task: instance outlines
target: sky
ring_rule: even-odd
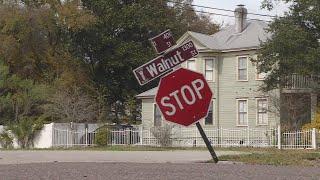
[[[288,4],[285,4],[281,2],[278,2],[274,9],[272,11],[264,10],[266,9],[262,10],[260,8],[262,0],[194,0],[193,3],[194,5],[198,5],[211,7],[227,9],[234,10],[238,4],[244,4],[247,9],[249,13],[255,13],[273,15],[277,15],[279,16],[283,15],[285,11],[288,11]],[[213,15],[212,18],[214,22],[217,22],[221,24],[223,23],[223,25],[234,24],[234,18],[215,15]],[[228,12],[216,10],[207,9],[201,8],[196,8],[199,10],[209,12],[217,13],[221,14],[234,15],[232,12]],[[248,15],[248,18],[261,19],[266,20],[270,20],[270,18],[266,17],[252,15]]]

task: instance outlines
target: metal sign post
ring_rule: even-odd
[[[204,131],[199,122],[197,122],[196,125],[198,129],[200,134],[206,145],[206,146],[208,149],[212,157],[212,158],[216,164],[219,161],[217,156],[212,146],[211,145],[211,144]]]

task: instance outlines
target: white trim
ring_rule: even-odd
[[[236,81],[241,82],[248,82],[249,78],[248,79],[249,66],[248,59],[248,55],[244,55],[240,56],[237,56],[237,60],[235,61],[237,61],[236,66]],[[246,58],[247,62],[247,67],[246,69],[247,73],[246,80],[239,80],[239,58]]]
[[[255,107],[256,111],[256,126],[267,126],[269,121],[269,116],[268,112],[269,102],[267,97],[259,97],[261,98],[256,98],[256,109]],[[267,102],[267,109],[266,113],[267,117],[267,123],[263,124],[259,124],[258,109],[258,100],[266,100]]]
[[[248,106],[248,102],[249,102],[247,98],[243,98],[241,99],[236,99],[236,126],[239,127],[247,127],[249,123],[248,122],[248,114],[249,116],[248,110],[249,112]],[[247,112],[246,112],[247,114],[246,125],[239,124],[239,101],[246,101],[246,106],[247,106],[246,108]]]
[[[205,78],[207,82],[216,82],[216,74],[217,68],[216,61],[216,57],[204,56],[206,57],[202,57],[203,59],[203,63],[204,61],[203,66],[203,73]],[[213,60],[213,64],[212,77],[213,75],[212,80],[207,80],[206,75],[206,60]]]

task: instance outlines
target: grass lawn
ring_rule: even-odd
[[[319,166],[320,168],[320,151],[312,150],[288,150],[268,149],[246,148],[248,149],[238,149],[238,151],[241,151],[250,152],[250,154],[234,155],[230,155],[222,156],[218,159],[221,161],[228,161],[241,162],[249,164],[253,164],[276,165],[286,165],[309,166]]]

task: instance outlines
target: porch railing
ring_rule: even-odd
[[[303,75],[293,74],[291,75],[286,77],[285,80],[284,88],[287,89],[301,89],[312,88],[316,88],[320,86],[320,76],[318,75]]]

